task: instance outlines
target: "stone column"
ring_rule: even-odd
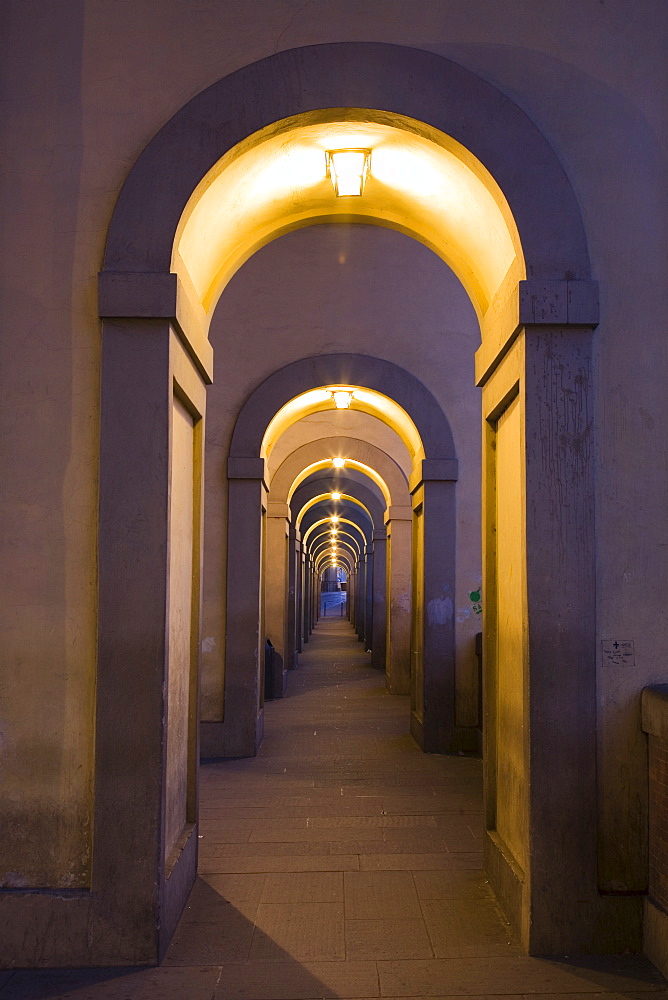
[[[365,573],[364,618],[364,626],[362,639],[365,649],[371,649],[373,625],[373,542],[366,546]]]
[[[286,654],[288,646],[288,554],[288,539],[290,528],[290,505],[268,501],[266,513],[266,526],[264,592],[265,635],[282,658],[286,669],[290,658]]]
[[[356,608],[355,621],[355,630],[359,640],[364,642],[365,616],[366,588],[366,569],[367,565],[366,546],[365,546],[360,559],[357,578]]]
[[[410,694],[411,580],[411,557],[412,511],[410,507],[390,506],[386,513],[387,541],[387,628],[386,635],[387,689],[391,694]]]
[[[455,730],[455,666],[454,643],[455,547],[455,485],[457,473],[456,460],[422,460],[411,477],[410,486],[413,504],[413,584],[411,710],[411,733],[424,751],[437,753],[455,752],[462,748]]]
[[[301,639],[299,627],[299,611],[301,599],[300,589],[301,569],[301,546],[300,533],[290,524],[288,547],[289,547],[288,581],[288,650],[291,658],[287,668],[292,669],[298,666],[298,653],[301,649]]]
[[[602,770],[597,764],[593,405],[591,328],[597,324],[596,287],[588,281],[520,282],[517,328],[485,340],[477,356],[478,381],[483,387],[484,444],[483,465],[483,589],[485,688],[485,770],[486,820],[485,861],[492,883],[526,948],[533,953],[600,952],[640,946],[640,896],[599,891],[596,870],[607,863],[602,839],[597,858],[597,828],[605,833],[606,814],[598,815],[596,797],[588,792],[601,782]],[[611,777],[606,794],[622,783]]]
[[[228,459],[228,529],[225,706],[222,753],[216,755],[235,757],[255,755],[262,739],[263,727],[263,702],[262,679],[264,659],[264,629],[262,599],[262,581],[267,487],[264,459],[236,456]]]
[[[185,294],[172,274],[100,274],[99,303],[103,321],[100,448],[101,474],[99,489],[99,596],[94,818],[91,892],[61,918],[66,933],[53,936],[57,950],[40,952],[46,964],[108,965],[124,955],[130,964],[156,964],[161,958],[197,872],[198,681],[200,653],[201,534],[205,385],[211,382],[211,351],[194,314],[187,323]],[[35,919],[30,936],[41,948],[51,940],[44,927],[44,899],[35,895]]]
[[[372,588],[371,634],[372,666],[377,669],[385,671],[386,665],[387,593],[387,536],[385,528],[375,528],[373,532],[372,553]]]

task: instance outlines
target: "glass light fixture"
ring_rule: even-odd
[[[340,492],[331,492],[330,496],[332,500],[340,500],[342,495]]]
[[[337,409],[346,409],[350,407],[353,398],[353,394],[352,390],[338,389],[337,390],[333,390],[331,395]]]
[[[346,460],[344,458],[340,458],[336,457],[338,458],[333,458],[332,462],[334,468],[340,469],[345,467]]]
[[[361,196],[370,167],[371,150],[365,149],[343,149],[326,151],[326,165],[327,173],[331,180],[337,197],[348,196]]]

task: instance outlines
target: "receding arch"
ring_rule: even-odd
[[[477,379],[485,388],[487,522],[493,537],[496,464],[492,454],[499,421],[509,401],[519,398],[528,431],[520,452],[529,492],[522,500],[531,583],[527,609],[526,692],[522,715],[533,789],[552,782],[555,803],[568,802],[570,838],[562,838],[558,809],[523,799],[537,864],[505,900],[526,946],[537,952],[569,952],[575,942],[601,940],[605,909],[593,883],[574,889],[558,877],[565,870],[595,872],[595,802],[574,800],[568,777],[577,772],[588,787],[595,786],[595,740],[583,709],[594,700],[595,574],[591,508],[593,459],[573,446],[589,435],[590,331],[597,323],[597,303],[578,200],[552,148],[524,112],[496,88],[454,63],[425,51],[373,43],[344,43],[287,51],[240,70],[195,97],[151,140],[126,179],[111,220],[99,288],[103,335],[99,556],[100,603],[98,644],[94,874],[95,900],[143,913],[158,927],[156,956],[164,949],[195,871],[196,839],[191,835],[167,889],[156,889],[161,878],[122,884],[124,895],[100,879],[132,854],[148,873],[160,852],[165,798],[155,778],[165,763],[166,732],[162,698],[170,659],[163,628],[165,595],[168,591],[170,438],[172,397],[187,400],[197,448],[203,383],[212,380],[206,313],[185,273],[179,277],[170,270],[179,219],[198,184],[223,156],[247,137],[288,117],[329,108],[382,108],[436,128],[470,151],[494,179],[511,209],[522,247],[528,280],[500,286],[482,317],[483,346],[478,356]],[[227,611],[256,631],[249,650],[231,650],[225,697],[234,721],[213,725],[203,744],[217,755],[255,751],[263,729],[256,682],[246,674],[259,635],[257,613],[238,603]],[[129,826],[111,843],[107,831],[116,791],[109,779],[118,751],[116,720],[124,718],[128,688],[148,706],[141,737],[151,754],[125,785],[127,807],[146,821],[143,855]],[[442,522],[456,524],[453,489],[456,472],[453,442],[430,432],[427,420],[423,468],[410,483],[417,511],[432,506]],[[494,739],[497,655],[494,605],[498,576],[492,543],[485,552],[488,623],[485,653],[488,676],[488,820],[495,830],[497,757]],[[251,434],[231,457],[229,473],[236,501],[260,510],[266,498],[265,470]],[[128,649],[125,629],[150,580],[156,634]],[[429,689],[429,704],[444,706],[433,738],[443,747],[455,730],[451,692],[435,685]],[[243,527],[228,555],[239,564],[262,546],[260,517]],[[486,848],[496,886],[518,885],[517,875],[491,839]],[[161,514],[151,526],[151,544],[129,553],[127,523],[140,523],[147,509]],[[553,465],[569,472],[559,485],[543,469],[541,448],[560,458]],[[433,652],[451,670],[452,652],[445,627]],[[586,717],[565,715],[551,696],[554,676],[559,676],[563,703]],[[441,577],[455,566],[447,550],[435,554]],[[344,374],[310,380],[310,386],[351,381]],[[544,572],[552,557],[566,568],[559,579]],[[86,926],[81,921],[73,931],[85,956]],[[547,369],[560,371],[559,380],[539,379]],[[569,489],[567,505],[554,503],[563,488]],[[562,740],[566,717],[572,739]],[[131,928],[123,945],[132,954]]]
[[[426,387],[408,371],[386,360],[358,354],[337,353],[304,358],[280,369],[270,376],[248,397],[237,418],[230,448],[230,456],[260,456],[265,432],[277,412],[289,401],[316,386],[358,384],[392,399],[409,415],[419,434],[425,459],[455,461],[455,450],[451,429],[442,408]]]
[[[292,493],[300,483],[304,471],[314,466],[325,468],[319,465],[323,455],[329,463],[338,457],[347,457],[359,463],[362,468],[375,470],[387,493],[386,500],[389,504],[408,504],[410,500],[407,481],[401,469],[394,459],[381,449],[365,441],[355,438],[341,436],[337,437],[318,438],[302,446],[287,456],[275,472],[270,482],[270,494],[273,500],[289,502]]]

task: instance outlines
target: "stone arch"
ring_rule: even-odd
[[[140,945],[134,926],[117,927],[117,952],[150,962],[164,953],[196,868],[195,781],[194,708],[187,719],[187,778],[177,798],[157,778],[176,749],[167,728],[172,643],[165,629],[164,607],[177,598],[171,560],[170,484],[193,498],[190,522],[192,565],[181,573],[191,631],[180,642],[192,706],[196,701],[201,499],[200,477],[205,385],[213,378],[206,314],[185,281],[170,272],[174,239],[183,210],[202,178],[231,147],[279,120],[325,108],[382,108],[438,129],[470,151],[496,181],[515,219],[526,266],[526,280],[500,289],[482,320],[483,343],[475,363],[485,422],[485,659],[487,675],[487,865],[526,947],[538,953],[565,952],[594,939],[605,907],[594,885],[578,894],[557,875],[564,870],[595,872],[595,799],[587,795],[575,800],[568,776],[577,773],[587,788],[595,787],[595,743],[590,711],[594,700],[595,586],[592,505],[592,457],[576,445],[590,433],[586,400],[591,382],[589,332],[597,323],[597,300],[577,198],[553,149],[525,113],[498,89],[451,61],[421,50],[375,43],[340,43],[287,51],[243,68],[195,97],[151,139],[129,174],[113,211],[99,284],[99,311],[103,322],[99,559],[99,606],[93,899],[118,914],[142,911],[151,925]],[[513,826],[511,760],[499,726],[499,675],[511,680],[503,621],[509,593],[499,562],[497,494],[510,470],[524,482],[517,522],[524,525],[521,548],[526,627],[515,659],[523,664],[519,707],[525,743],[518,759],[519,809],[533,845],[530,869]],[[451,441],[441,438],[411,482],[418,535],[424,531],[424,511],[431,506],[442,522],[454,523],[453,485],[455,470]],[[114,763],[126,753],[122,720],[129,689],[141,723],[131,735],[145,747],[144,767],[128,778],[124,790],[128,814],[141,820],[110,839],[108,818],[116,809]],[[256,507],[266,502],[264,470],[250,438],[231,456],[230,475],[239,501]],[[72,924],[82,962],[97,960],[87,949],[86,936],[97,902]],[[186,818],[175,861],[163,817],[174,809]],[[260,518],[235,539],[243,553],[260,550]],[[112,879],[131,855],[144,867],[146,879]],[[134,613],[150,579],[152,601],[140,625]],[[248,747],[257,739],[258,718],[236,736]],[[452,720],[452,701],[433,688],[428,701],[445,704],[444,718]],[[560,838],[561,802],[568,802],[570,838]],[[553,804],[538,800],[530,789],[553,788]],[[143,532],[141,553],[128,535],[128,524]],[[553,677],[560,677],[561,701],[552,697]],[[439,566],[449,566],[447,552],[433,553]],[[574,737],[566,744],[562,736],[566,718]],[[175,447],[184,448],[187,462],[175,462]],[[553,469],[544,469],[544,451],[553,455]],[[557,502],[567,481],[570,502]],[[238,620],[247,623],[247,609],[237,606]],[[556,559],[560,576],[544,571]],[[435,437],[426,425],[424,443]]]
[[[270,495],[272,500],[287,502],[294,483],[302,470],[310,467],[324,457],[332,459],[340,455],[341,450],[347,456],[375,470],[384,482],[392,504],[409,505],[410,501],[407,482],[401,469],[393,459],[378,447],[356,438],[342,437],[329,437],[316,439],[297,449],[288,456],[275,471],[270,484]]]
[[[262,731],[262,715],[257,686],[247,680],[254,652],[263,646],[255,629],[240,630],[239,621],[262,621],[253,609],[262,593],[263,568],[261,562],[262,533],[250,523],[265,521],[266,562],[282,567],[288,551],[288,568],[283,582],[264,593],[270,602],[270,618],[277,625],[272,641],[292,659],[290,603],[297,588],[293,578],[292,535],[290,505],[273,500],[267,484],[266,462],[261,456],[266,431],[275,415],[290,401],[319,386],[347,384],[360,386],[394,402],[413,424],[419,437],[409,484],[416,513],[395,511],[396,535],[415,517],[415,549],[420,552],[419,586],[410,590],[414,682],[412,692],[411,729],[421,748],[437,753],[462,748],[455,721],[454,615],[435,625],[416,605],[438,600],[444,585],[454,594],[456,529],[455,506],[456,461],[453,438],[447,418],[434,396],[409,372],[384,359],[341,353],[304,358],[275,371],[253,391],[240,409],[232,437],[228,463],[229,494],[228,513],[228,592],[226,645],[226,721],[205,725],[205,730],[219,733],[218,753],[255,753]],[[380,517],[372,540],[376,548],[376,606],[385,605],[386,530]],[[391,689],[407,693],[410,671],[405,636],[398,649]],[[364,636],[371,648],[372,599],[371,550],[365,562],[366,611],[364,615]],[[385,666],[385,615],[378,618],[375,640],[377,666]],[[251,560],[258,572],[245,574],[243,586],[234,568]],[[209,754],[216,752],[213,741],[207,744]]]

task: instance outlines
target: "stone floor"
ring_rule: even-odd
[[[266,736],[258,758],[202,765],[200,876],[161,968],[0,973],[0,1000],[298,1000],[322,998],[503,998],[540,997],[544,1000],[653,997],[668,1000],[668,987],[651,965],[636,957],[548,960],[523,957],[481,873],[481,817],[480,760],[422,755],[408,735],[408,699],[389,696],[345,619],[322,619],[290,679],[287,698],[266,705]]]

